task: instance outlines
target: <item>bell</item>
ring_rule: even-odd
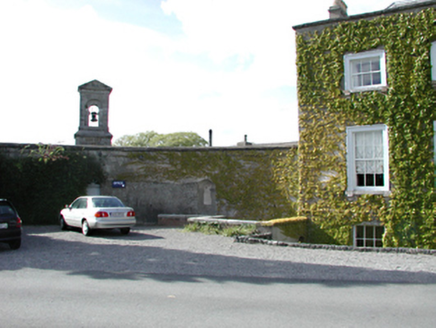
[[[96,122],[98,121],[97,117],[97,113],[95,112],[91,112],[91,122]]]

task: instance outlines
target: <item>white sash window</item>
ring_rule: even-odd
[[[375,50],[354,54],[345,54],[344,59],[345,89],[351,92],[356,92],[377,89],[379,89],[387,86],[386,75],[385,54],[384,50]]]
[[[347,171],[348,180],[347,193],[350,195],[368,193],[383,193],[389,191],[388,142],[388,135],[386,125],[373,125],[371,126],[356,126],[347,128]]]

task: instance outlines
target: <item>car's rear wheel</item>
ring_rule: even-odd
[[[61,214],[59,221],[60,226],[61,230],[68,230],[69,226],[67,225],[63,216]]]
[[[18,240],[17,240],[10,242],[9,243],[10,248],[14,250],[19,249],[21,245],[21,239],[20,239]]]
[[[126,235],[130,232],[130,228],[120,228],[120,230],[121,234]]]
[[[89,225],[87,221],[88,220],[83,220],[82,225],[82,231],[83,235],[88,236],[90,235],[91,231],[90,227],[89,229]]]

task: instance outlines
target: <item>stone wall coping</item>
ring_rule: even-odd
[[[60,146],[67,150],[84,150],[97,151],[99,150],[109,152],[117,152],[117,151],[134,153],[135,152],[166,152],[170,151],[181,152],[194,152],[233,151],[265,150],[280,149],[298,148],[298,142],[290,142],[288,143],[266,144],[254,144],[250,146],[240,146],[218,147],[123,147],[111,146],[89,145],[73,145],[51,144],[45,144],[43,145]],[[37,148],[39,144],[29,143],[0,143],[0,149],[13,148],[21,149],[25,147]]]
[[[205,215],[203,214],[167,214],[158,214],[158,218],[166,219],[164,218],[173,219],[187,219],[193,217],[198,217],[196,216],[202,217]]]
[[[262,221],[246,220],[228,219],[223,216],[202,216],[200,217],[191,217],[187,219],[187,222],[190,223],[198,222],[199,223],[212,223],[230,225],[253,225],[260,226]]]

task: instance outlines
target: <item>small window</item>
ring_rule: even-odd
[[[0,217],[3,216],[15,215],[15,211],[7,204],[0,204]]]
[[[366,52],[354,54],[347,54],[344,56],[345,82],[345,89],[351,92],[365,91],[368,90],[379,89],[387,86],[386,78],[385,57],[385,52],[382,50],[375,50]]]
[[[81,198],[73,202],[73,205],[72,203],[71,208],[76,209],[83,209],[87,208],[87,199]]]
[[[354,247],[383,247],[383,240],[382,242],[384,231],[384,227],[379,225],[358,225],[354,227]]]
[[[431,75],[432,81],[436,81],[436,42],[432,42],[431,47],[430,53],[431,67]]]
[[[109,197],[105,198],[94,198],[92,199],[92,203],[94,208],[113,207],[125,207],[123,203],[117,198],[112,197]]]
[[[347,128],[347,174],[348,180],[347,193],[350,197],[354,194],[377,193],[384,193],[389,191],[388,133],[386,125],[372,125],[370,126],[356,126]]]

